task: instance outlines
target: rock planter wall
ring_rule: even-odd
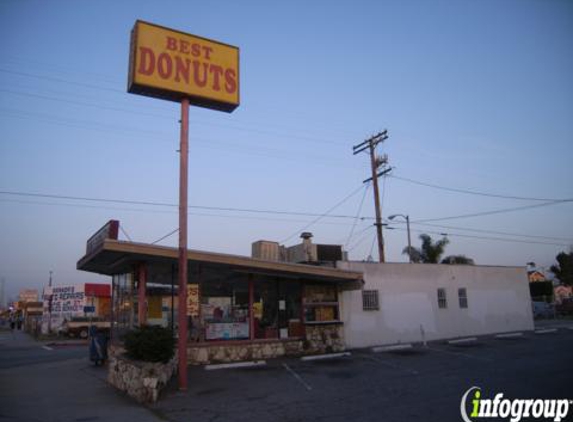
[[[310,325],[306,326],[306,330],[305,353],[313,354],[314,353],[323,353],[340,352],[345,350],[345,343],[344,341],[342,325],[337,324],[329,325]]]
[[[189,364],[208,364],[218,362],[229,362],[255,360],[271,358],[275,358],[287,355],[299,355],[303,353],[303,344],[302,340],[286,340],[278,341],[250,342],[240,342],[236,343],[191,345],[187,347]]]
[[[207,364],[266,359],[288,356],[298,356],[308,354],[315,354],[344,351],[345,348],[341,325],[318,325],[314,326],[308,325],[306,329],[306,340],[288,340],[258,341],[250,342],[244,341],[220,343],[204,343],[199,345],[191,344],[187,347],[188,363],[198,365]]]
[[[126,393],[140,403],[152,403],[156,401],[162,388],[165,387],[177,369],[177,360],[176,355],[172,360],[165,364],[161,363],[144,362],[131,360],[124,356],[123,349],[118,348],[113,351],[110,347],[109,361],[108,382],[118,389]]]

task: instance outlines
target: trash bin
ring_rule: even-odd
[[[93,361],[96,366],[104,364],[107,359],[107,335],[96,327],[91,325],[90,330],[90,360]]]

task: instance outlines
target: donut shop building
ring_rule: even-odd
[[[277,254],[281,252],[273,242],[256,242],[253,246],[253,254],[256,258],[192,250],[188,251],[187,303],[183,307],[178,304],[177,266],[178,248],[117,240],[119,222],[112,220],[88,240],[86,255],[76,264],[79,270],[112,276],[112,343],[121,344],[122,335],[134,327],[147,324],[169,326],[177,336],[178,311],[186,312],[188,319],[188,341],[187,354],[189,364],[202,364],[343,351],[345,347],[340,298],[343,292],[362,289],[362,272],[334,268],[334,261],[341,259],[340,252],[326,248],[321,255],[333,261],[319,265],[308,265],[277,260]],[[290,253],[306,253],[307,238]]]

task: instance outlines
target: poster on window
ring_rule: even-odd
[[[220,340],[243,339],[249,339],[249,327],[248,323],[206,323],[206,340]]]
[[[199,297],[199,284],[187,284],[187,316],[198,317],[199,315],[200,302]]]

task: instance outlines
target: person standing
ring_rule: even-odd
[[[9,319],[9,323],[11,332],[13,333],[16,326],[16,319],[14,313],[11,313]]]

